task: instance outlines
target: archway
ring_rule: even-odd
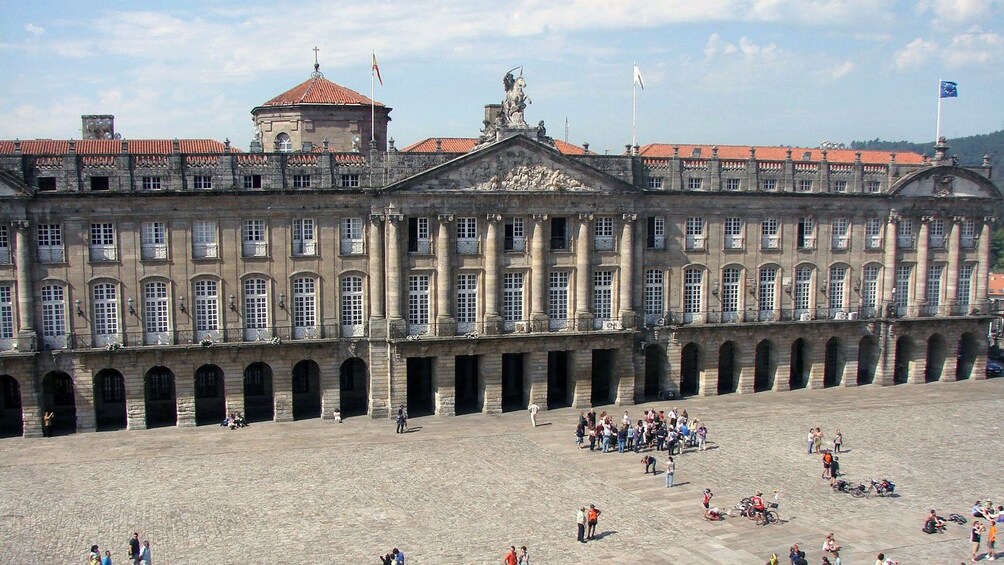
[[[408,357],[407,362],[407,410],[410,417],[429,415],[433,414],[435,410],[433,383],[433,369],[434,357]]]
[[[224,372],[217,365],[208,364],[200,367],[196,370],[194,377],[195,403],[195,413],[196,425],[220,423],[226,415]]]
[[[733,393],[737,390],[738,384],[738,361],[737,363],[738,352],[735,343],[728,341],[723,344],[719,349],[718,362],[718,373],[717,392],[719,395]]]
[[[571,406],[569,379],[570,374],[569,351],[548,351],[548,357],[547,376],[548,380],[547,395],[547,402],[550,409]]]
[[[0,436],[6,437],[23,436],[23,417],[21,393],[18,381],[11,376],[5,374],[0,376],[0,403]]]
[[[833,337],[826,344],[824,372],[824,380],[823,384],[824,388],[840,386],[846,362],[846,354],[843,342],[840,338]]]
[[[979,344],[976,337],[973,333],[967,332],[960,337],[958,346],[956,380],[965,380],[971,378],[974,365],[980,350]]]
[[[243,378],[245,417],[249,422],[260,421],[268,421],[274,419],[274,408],[272,370],[268,364],[261,362],[255,362],[246,367]]]
[[[520,353],[505,353],[502,359],[502,393],[501,404],[503,412],[513,411],[526,409],[528,405],[524,391],[525,382],[524,377],[524,355]]]
[[[593,407],[612,403],[616,398],[616,380],[612,378],[615,364],[614,359],[615,351],[608,349],[593,349],[592,354],[591,383],[591,403]]]
[[[163,426],[173,426],[177,424],[177,407],[175,381],[174,373],[164,366],[158,366],[150,369],[145,376],[145,392],[146,422],[148,428]]]
[[[50,412],[54,413],[53,433],[74,433],[76,429],[76,413],[74,385],[72,379],[66,372],[55,371],[47,374],[43,379],[43,412]]]
[[[660,383],[665,374],[666,368],[666,355],[664,350],[659,344],[651,344],[646,347],[645,352],[644,395],[644,400],[656,400],[659,396],[660,388]]]
[[[482,391],[483,387],[479,374],[479,358],[475,355],[457,355],[454,362],[455,410],[455,415],[480,412],[482,407],[483,397]]]
[[[340,366],[340,399],[342,415],[346,416],[366,415],[368,406],[367,380],[366,376],[367,372],[365,361],[357,357],[346,359]]]
[[[681,375],[680,390],[681,396],[691,396],[699,393],[700,357],[701,355],[700,346],[695,343],[688,343],[683,349],[681,353],[680,370]]]
[[[773,344],[770,340],[764,339],[757,345],[755,357],[754,378],[754,392],[760,392],[772,390],[774,386],[774,382],[777,365],[776,351]]]
[[[124,379],[122,374],[114,369],[103,369],[96,374],[94,380],[94,399],[96,428],[100,431],[122,429],[127,428],[127,418]]]
[[[944,367],[947,355],[947,350],[946,341],[942,335],[938,334],[932,334],[927,341],[927,348],[925,372],[925,383],[936,382],[940,380]]]
[[[901,336],[897,341],[895,355],[893,384],[904,384],[908,382],[910,370],[912,365],[913,351],[913,340],[908,336]]]
[[[293,367],[292,374],[292,408],[294,420],[313,418],[321,417],[321,403],[320,370],[319,366],[314,360],[302,360]]]
[[[808,383],[808,377],[811,365],[808,359],[809,352],[807,343],[804,339],[800,338],[792,342],[791,351],[791,360],[789,380],[789,388],[792,390],[805,388]]]
[[[879,350],[877,341],[874,336],[865,336],[859,341],[858,356],[858,361],[857,384],[862,385],[873,384],[875,373],[879,360]]]

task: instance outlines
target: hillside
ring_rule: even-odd
[[[950,147],[949,154],[958,156],[960,164],[966,166],[977,166],[982,164],[984,155],[989,155],[993,169],[991,178],[1000,186],[1004,164],[1004,130],[990,133],[952,139],[947,140]],[[934,155],[933,142],[923,143],[916,143],[904,141],[886,141],[877,139],[866,141],[853,141],[850,145],[852,149],[894,151],[912,151],[930,156]]]

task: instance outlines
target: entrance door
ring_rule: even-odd
[[[269,421],[274,419],[273,375],[270,366],[262,362],[256,362],[247,366],[244,372],[243,383],[246,420],[250,422],[259,421]]]
[[[910,369],[911,369],[913,352],[913,344],[912,339],[908,336],[902,336],[897,340],[896,345],[894,372],[894,384],[904,384],[908,382]]]
[[[45,412],[52,412],[55,417],[53,423],[53,433],[76,433],[76,414],[74,385],[71,377],[64,372],[49,372],[43,379],[43,408]]]
[[[194,378],[195,408],[196,425],[213,424],[219,424],[226,415],[224,380],[223,372],[217,365],[203,365],[196,370]]]
[[[357,356],[344,361],[340,367],[340,395],[341,409],[343,417],[361,415],[365,415],[368,409],[367,374],[365,362]]]
[[[407,358],[407,410],[410,417],[434,414],[433,381],[433,358],[429,357]]]
[[[860,385],[872,384],[879,359],[879,353],[876,339],[872,336],[864,336],[859,343],[858,356],[858,365],[857,384]]]
[[[972,372],[979,350],[979,345],[974,334],[967,332],[962,335],[959,340],[957,358],[958,358],[956,376],[957,380],[964,380],[968,379],[972,376]]]
[[[124,379],[119,371],[112,369],[105,369],[95,374],[94,385],[94,398],[96,427],[99,431],[123,429],[127,427],[126,405]]]
[[[754,377],[754,392],[759,392],[768,391],[773,389],[777,363],[775,351],[773,344],[770,340],[762,340],[757,346],[755,358]]]
[[[177,425],[177,405],[175,383],[175,378],[172,372],[165,367],[153,367],[146,373],[144,386],[145,390],[146,420],[148,428]]]
[[[737,390],[738,380],[738,376],[737,349],[734,343],[730,341],[722,345],[719,350],[717,391],[719,395],[733,393]]]
[[[0,436],[4,437],[23,436],[23,418],[21,394],[19,383],[9,375],[0,375],[0,411]]]
[[[318,363],[311,360],[302,360],[295,365],[292,372],[292,406],[294,420],[320,417],[321,411],[320,371]]]
[[[477,356],[471,355],[455,356],[455,411],[456,415],[481,412],[481,399],[478,370],[479,365]]]
[[[654,400],[658,398],[660,390],[660,382],[665,372],[665,352],[661,346],[653,344],[646,347],[645,354],[644,394],[645,400]]]
[[[612,378],[614,369],[614,349],[592,350],[591,400],[592,406],[598,406],[613,403],[616,397],[616,391],[613,385],[617,380]]]
[[[690,396],[697,395],[699,391],[700,357],[700,347],[694,343],[688,343],[683,349],[681,353],[680,369],[681,375],[680,392],[681,396]]]
[[[524,356],[521,352],[511,354],[503,354],[502,363],[502,412],[524,410],[529,405],[524,396]]]
[[[568,351],[548,351],[548,395],[547,402],[549,408],[557,408],[570,406],[569,390],[569,372]]]
[[[789,388],[793,390],[805,388],[808,383],[808,378],[809,364],[807,361],[808,352],[806,342],[801,338],[794,341],[791,347],[791,361],[789,383]]]
[[[824,388],[840,386],[845,365],[845,353],[843,343],[839,338],[834,337],[827,341],[825,356],[826,356],[824,370]]]

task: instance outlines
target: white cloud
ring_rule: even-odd
[[[830,68],[827,74],[833,79],[838,79],[842,78],[853,71],[856,67],[855,63],[850,61],[846,61],[832,68]]]
[[[934,16],[933,22],[936,27],[941,27],[947,24],[956,24],[970,22],[986,17],[993,11],[1000,11],[1004,5],[1001,0],[924,0],[918,3],[917,10],[922,15],[929,13]]]
[[[23,27],[26,31],[33,35],[38,36],[44,33],[45,29],[41,26],[37,26],[29,22]]]
[[[895,59],[898,69],[908,69],[918,67],[932,60],[939,61],[951,69],[973,65],[984,65],[1004,58],[1004,36],[994,32],[985,32],[975,28],[969,31],[957,34],[942,43],[916,38],[896,53]]]
[[[919,38],[916,38],[895,54],[895,61],[898,68],[903,69],[911,68],[921,66],[937,54],[938,46],[936,43]]]

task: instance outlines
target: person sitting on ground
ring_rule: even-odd
[[[342,423],[341,409],[337,408],[334,411],[333,415],[335,423]]]
[[[985,518],[984,509],[982,504],[978,499],[974,504],[972,511],[972,516],[978,518]]]
[[[238,427],[248,427],[248,423],[242,412],[238,411],[236,414],[236,419]]]
[[[945,523],[937,515],[934,509],[932,509],[926,518],[922,529],[925,533],[932,534],[938,532],[943,532],[945,528]]]
[[[231,413],[228,419],[228,426],[231,430],[235,430],[238,426],[238,422],[236,414]]]
[[[831,533],[826,536],[822,546],[822,551],[832,553],[837,551],[841,548],[835,541],[834,535],[835,534]]]
[[[224,416],[220,425],[222,427],[228,427],[230,422],[230,418],[228,416]]]

